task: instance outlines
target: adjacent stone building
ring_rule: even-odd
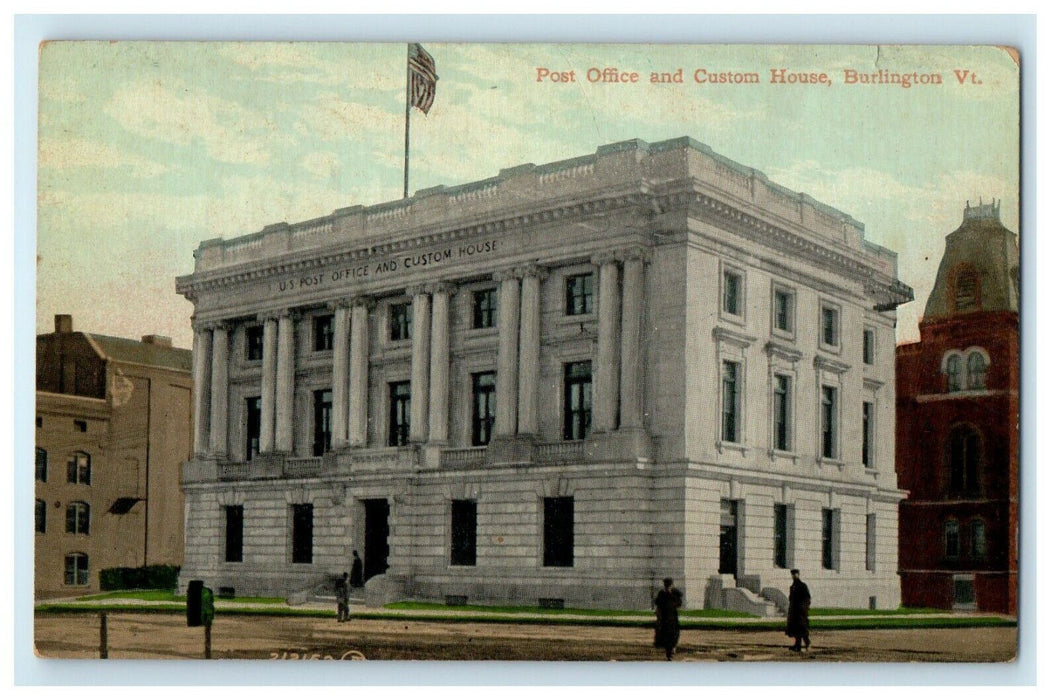
[[[190,455],[191,351],[173,348],[167,337],[148,335],[139,341],[74,331],[71,315],[57,315],[54,332],[37,336],[36,425],[35,591],[38,598],[75,595],[99,590],[99,573],[102,569],[160,564],[180,565],[183,558],[183,497],[180,486],[180,468]]]
[[[1018,576],[1019,334],[1019,256],[1016,236],[1001,224],[998,204],[967,205],[961,226],[946,237],[945,251],[921,324],[920,341],[897,348],[897,466],[900,486],[910,492],[900,511],[900,570],[904,605],[1016,613]]]
[[[194,303],[194,457],[184,468],[187,536],[183,577],[249,594],[282,594],[303,589],[349,569],[354,549],[363,555],[370,601],[400,598],[623,608],[645,608],[661,576],[674,576],[694,609],[710,604],[773,610],[794,566],[810,581],[816,605],[897,606],[897,488],[893,454],[895,310],[912,292],[897,280],[896,254],[865,241],[862,223],[683,137],[651,144],[636,140],[600,147],[595,154],[540,166],[522,165],[469,185],[426,189],[401,201],[347,208],[301,224],[280,223],[232,240],[205,240],[196,251],[194,273],[177,279],[177,290]]]

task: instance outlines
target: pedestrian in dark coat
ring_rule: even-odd
[[[358,551],[354,550],[353,560],[351,574],[351,584],[353,588],[360,588],[364,586],[363,573],[363,563],[358,553]]]
[[[680,630],[678,615],[678,610],[682,605],[682,592],[673,586],[673,579],[666,577],[663,581],[663,587],[657,594],[653,602],[656,616],[654,647],[665,649],[666,659],[671,661],[679,640]]]
[[[349,621],[349,602],[350,598],[348,580],[348,573],[343,572],[343,576],[335,581],[335,591],[337,603],[337,622]]]
[[[808,615],[811,602],[811,597],[808,587],[800,578],[799,569],[792,569],[791,574],[793,580],[789,590],[789,605],[787,617],[786,632],[787,636],[794,638],[795,642],[790,650],[800,652],[802,648],[802,640],[805,650],[810,646],[809,633],[809,619]]]

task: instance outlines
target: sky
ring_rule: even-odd
[[[965,201],[1000,199],[1003,225],[1018,233],[1019,158],[1018,65],[1009,52],[995,47],[450,44],[425,44],[435,60],[440,81],[430,114],[412,113],[410,191],[483,179],[521,163],[545,163],[593,153],[599,145],[635,138],[654,141],[688,135],[792,190],[806,193],[864,222],[866,239],[898,252],[900,279],[915,288],[916,300],[898,309],[897,341],[913,341],[948,234],[959,226]],[[341,43],[51,42],[41,48],[39,93],[37,331],[51,332],[55,313],[73,314],[75,329],[133,338],[152,333],[171,336],[177,346],[190,347],[192,305],[174,292],[174,278],[193,271],[193,252],[201,240],[254,233],[270,223],[308,220],[348,206],[396,200],[402,196],[406,45]],[[940,74],[940,85],[845,84],[845,72]],[[831,84],[772,84],[771,70],[828,74]],[[697,83],[699,68],[712,73],[759,73],[761,84]],[[591,68],[640,73],[638,83],[590,82]],[[650,84],[650,73],[681,70],[683,83]],[[542,71],[574,74],[572,82],[541,80]]]

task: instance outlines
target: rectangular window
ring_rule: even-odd
[[[591,314],[593,310],[593,275],[589,273],[570,276],[566,278],[566,315],[576,315]]]
[[[472,418],[472,445],[477,446],[489,445],[491,439],[491,433],[495,418],[496,411],[495,372],[483,372],[472,374],[473,409]]]
[[[823,508],[822,511],[822,568],[830,570],[835,569],[835,549],[836,545],[835,532],[835,510]]]
[[[316,352],[333,350],[334,337],[334,315],[322,315],[313,318],[313,348]]]
[[[822,344],[834,347],[838,346],[839,331],[838,309],[834,307],[824,305],[821,310],[821,330]]]
[[[243,562],[243,535],[244,507],[240,505],[225,506],[225,562]]]
[[[247,397],[246,402],[246,441],[245,446],[246,460],[249,461],[260,452],[261,413],[261,397]]]
[[[38,533],[46,533],[46,520],[47,506],[46,502],[40,499],[36,499],[35,506],[35,531]]]
[[[313,504],[296,504],[292,506],[292,563],[312,563],[313,559]]]
[[[402,446],[408,443],[410,427],[410,402],[411,394],[409,380],[389,383],[389,421],[388,444],[392,446]]]
[[[792,292],[786,290],[776,289],[773,296],[773,326],[775,330],[786,332],[793,332],[793,296]]]
[[[492,328],[496,326],[497,318],[497,291],[494,287],[489,289],[478,290],[473,292],[473,329],[479,329]]]
[[[66,533],[71,534],[82,534],[86,535],[90,534],[90,508],[88,504],[83,502],[75,502],[68,505],[66,511]]]
[[[554,498],[544,498],[544,530],[543,534],[544,556],[543,566],[548,567],[572,567],[574,551],[574,499],[570,497],[556,497]]]
[[[83,553],[75,553],[66,555],[65,560],[65,574],[64,581],[65,585],[76,585],[81,586],[88,585],[89,577],[89,565],[88,556]]]
[[[313,445],[313,456],[323,455],[331,449],[332,420],[332,393],[330,389],[313,391],[314,438]]]
[[[776,374],[774,378],[774,396],[773,400],[774,420],[774,449],[780,451],[791,451],[791,400],[790,391],[791,379],[788,375]]]
[[[836,458],[837,450],[836,440],[837,398],[837,391],[835,387],[823,385],[822,389],[821,412],[821,447],[822,457],[832,459]]]
[[[391,341],[400,341],[409,339],[411,334],[411,323],[412,309],[410,303],[394,303],[389,306],[389,337]]]
[[[35,448],[35,469],[36,481],[47,482],[47,476],[48,458],[47,451],[41,448]]]
[[[263,326],[259,325],[250,326],[245,329],[246,357],[246,361],[261,361],[263,357],[264,341],[264,331]]]
[[[788,567],[787,556],[788,547],[787,536],[787,523],[788,512],[787,505],[776,503],[774,506],[774,563],[775,567],[784,569]]]
[[[87,432],[87,421],[81,420],[73,420],[74,428],[79,432],[83,433]]]
[[[876,571],[876,517],[874,513],[866,515],[865,557],[865,567],[867,571]]]
[[[740,369],[738,363],[723,360],[722,367],[722,441],[736,443],[740,440],[739,418],[741,394],[739,373]]]
[[[976,559],[984,559],[987,552],[985,521],[978,519],[974,519],[971,525],[971,555]]]
[[[863,332],[863,362],[867,365],[873,365],[875,361],[875,334],[873,330],[865,328]]]
[[[743,276],[740,274],[731,270],[725,270],[723,274],[723,309],[724,313],[735,316],[742,316],[742,310],[743,306],[742,295]]]
[[[945,522],[944,533],[944,548],[945,558],[950,559],[957,559],[960,555],[960,542],[959,523],[955,520],[949,520]]]
[[[591,430],[592,414],[592,364],[590,360],[565,364],[564,370],[564,404],[563,439],[568,440],[583,440]]]
[[[862,425],[862,464],[868,468],[873,468],[874,464],[873,456],[874,442],[873,438],[874,428],[874,405],[869,402],[863,402]]]
[[[476,558],[477,503],[472,500],[453,500],[451,506],[452,510],[451,519],[451,564],[461,566],[476,566]]]
[[[91,485],[91,458],[87,453],[77,452],[72,455],[67,464],[67,479],[68,483]]]

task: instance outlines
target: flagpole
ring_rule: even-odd
[[[403,198],[408,199],[409,171],[409,154],[410,132],[410,76],[411,70],[409,62],[409,58],[411,50],[411,45],[407,44],[407,54],[405,59],[406,71],[406,99],[405,122],[404,155],[404,169]]]

